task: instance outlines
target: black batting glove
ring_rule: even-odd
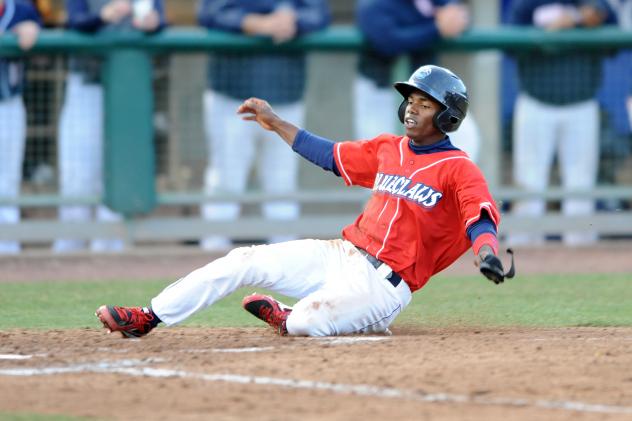
[[[483,258],[482,258],[479,264],[479,269],[482,274],[488,279],[497,284],[503,283],[505,278],[504,269],[502,263],[498,257],[492,254],[488,254]]]
[[[511,255],[511,266],[508,272],[505,273],[502,263],[498,257],[491,253],[481,256],[480,260],[478,264],[480,272],[488,279],[497,285],[504,282],[505,278],[513,278],[515,274],[515,269],[513,251],[512,249],[507,249],[507,253]]]

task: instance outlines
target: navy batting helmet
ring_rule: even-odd
[[[433,65],[425,65],[418,68],[411,76],[407,82],[398,82],[393,85],[404,98],[398,110],[399,119],[403,123],[408,96],[414,91],[422,91],[441,104],[443,109],[435,114],[433,121],[434,125],[443,133],[455,131],[459,126],[466,115],[468,106],[468,99],[467,90],[461,79],[448,69]]]

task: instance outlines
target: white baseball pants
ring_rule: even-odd
[[[546,104],[524,94],[519,94],[515,107],[514,128],[513,170],[514,180],[517,186],[531,192],[544,192],[550,184],[550,174],[554,158],[557,152],[562,184],[564,188],[578,190],[591,190],[596,184],[599,159],[599,109],[597,101],[593,100],[562,106]],[[562,214],[567,215],[588,215],[594,213],[594,203],[592,199],[565,199],[562,204]],[[544,200],[533,199],[516,202],[513,208],[514,215],[539,216],[545,212],[546,204]],[[595,232],[569,232],[562,237],[566,245],[580,245],[593,243],[597,238]],[[538,244],[543,242],[542,235],[523,233],[509,236],[508,242],[514,245]]]
[[[151,301],[151,307],[158,317],[169,326],[178,323],[242,287],[264,288],[299,299],[288,318],[286,325],[289,335],[327,336],[360,333],[384,332],[411,300],[411,292],[404,280],[396,287],[379,275],[377,271],[351,243],[345,240],[319,240],[307,239],[275,244],[236,248],[224,257],[194,271],[169,286]]]
[[[258,180],[261,188],[267,193],[279,194],[295,192],[298,184],[298,158],[288,145],[273,132],[265,130],[255,123],[243,121],[236,111],[242,101],[208,90],[204,96],[204,123],[209,155],[208,164],[205,174],[205,191],[209,194],[221,192],[238,194],[245,192],[253,164],[258,157]],[[242,207],[237,203],[221,203],[216,202],[202,206],[202,217],[210,220],[231,221],[237,219]],[[299,215],[299,204],[293,201],[272,201],[263,204],[263,215],[269,219],[296,219]],[[301,102],[285,105],[273,105],[276,113],[286,120],[301,127],[303,120],[304,106]],[[202,240],[202,248],[211,249],[230,245],[229,240],[221,237],[209,237]],[[285,240],[285,238],[276,238],[270,242]]]
[[[59,126],[58,145],[60,192],[65,197],[74,197],[101,195],[103,190],[103,89],[99,84],[84,84],[81,75],[70,73],[67,79],[64,104],[61,113]],[[92,219],[92,214],[96,211],[96,221],[119,221],[122,217],[103,205],[99,205],[96,210],[89,206],[77,206],[64,206],[59,209],[59,218],[63,221],[88,221]],[[90,245],[92,251],[121,251],[124,247],[123,241],[118,239],[93,239]],[[74,239],[57,239],[53,246],[55,252],[73,252],[86,248],[86,241]]]
[[[21,96],[15,96],[6,100],[0,101],[0,198],[15,198],[19,195],[22,176],[22,169],[26,137],[26,111]],[[20,219],[20,209],[16,206],[0,206],[0,224],[17,223]],[[19,243],[15,241],[0,241],[0,254],[12,254],[19,253],[21,248]]]

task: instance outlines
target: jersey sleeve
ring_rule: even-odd
[[[378,166],[377,148],[378,149],[378,138],[371,140],[347,141],[334,144],[334,159],[341,176],[347,185],[357,185],[370,188],[373,186]]]
[[[488,188],[487,184],[483,175],[479,168],[470,161],[465,161],[463,165],[459,166],[455,171],[453,181],[455,185],[456,198],[460,211],[463,225],[466,230],[474,223],[480,220],[483,211],[486,211],[489,217],[497,228],[500,223],[500,214]]]

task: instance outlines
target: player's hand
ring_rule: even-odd
[[[265,130],[274,130],[274,123],[280,121],[280,118],[274,113],[272,108],[267,101],[257,98],[249,98],[242,103],[237,109],[237,113],[241,115],[243,120],[254,121],[261,125]]]
[[[505,278],[512,278],[515,274],[515,269],[513,255],[513,250],[509,249],[506,252],[511,255],[511,266],[508,272],[505,274],[502,263],[498,257],[492,252],[490,246],[484,246],[479,253],[478,259],[475,263],[479,268],[480,272],[488,279],[498,285],[499,284],[504,282]]]
[[[270,16],[271,20],[271,31],[270,35],[275,43],[282,43],[290,40],[294,38],[297,32],[296,13],[290,8],[281,8]]]
[[[599,10],[594,7],[589,5],[579,7],[579,12],[583,25],[587,27],[595,27],[601,25],[605,21],[606,17]]]
[[[288,41],[295,37],[297,32],[296,15],[292,9],[288,8],[282,8],[275,12],[268,14],[250,14],[245,17],[242,23],[242,31],[247,34],[252,35],[257,35],[270,36],[275,43],[280,43]]]
[[[462,34],[468,28],[470,19],[469,12],[466,6],[459,4],[450,4],[437,9],[435,16],[435,22],[440,34],[444,38],[453,38]]]
[[[141,18],[133,18],[133,26],[138,29],[145,32],[151,32],[155,30],[159,26],[160,22],[160,18],[156,10],[152,10]]]
[[[117,23],[132,13],[132,7],[130,2],[126,0],[113,0],[101,9],[100,16],[103,21],[109,23]]]
[[[13,30],[17,36],[18,40],[18,44],[20,48],[24,51],[31,49],[37,40],[40,29],[37,23],[33,21],[23,21],[14,27]]]

